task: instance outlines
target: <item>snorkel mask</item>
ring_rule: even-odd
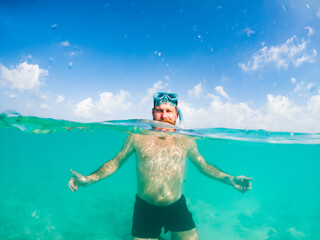
[[[166,103],[172,105],[172,106],[176,106],[178,105],[178,95],[177,93],[165,92],[157,92],[153,94],[154,104],[154,106],[158,106],[162,104],[162,103]],[[183,121],[183,119],[182,114],[179,108],[177,107],[178,115],[179,115],[179,119],[180,125]]]

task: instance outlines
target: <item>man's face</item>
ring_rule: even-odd
[[[162,105],[157,106],[152,109],[153,119],[154,120],[166,122],[175,125],[176,123],[176,119],[178,118],[178,114],[176,106],[172,106],[172,105],[165,103],[160,104]]]

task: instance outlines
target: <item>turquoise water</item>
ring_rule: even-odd
[[[131,157],[121,169],[109,178],[73,193],[69,189],[67,184],[71,176],[69,168],[86,175],[91,173],[116,154],[121,148],[129,132],[138,133],[155,125],[154,121],[140,120],[116,121],[97,123],[79,123],[60,120],[26,117],[12,113],[0,115],[0,239],[104,239],[111,240],[130,239],[133,206],[136,192],[135,167],[135,157]],[[200,152],[208,162],[233,175],[244,175],[254,178],[252,191],[242,194],[230,187],[205,177],[199,173],[188,160],[183,190],[197,226],[201,240],[226,239],[234,240],[247,239],[259,240],[292,239],[320,239],[320,174],[320,134],[292,133],[279,133],[264,131],[221,129],[195,129],[191,130],[177,129],[177,133],[189,135],[196,138]],[[163,235],[164,239],[169,239],[169,235]]]

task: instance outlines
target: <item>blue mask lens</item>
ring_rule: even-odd
[[[164,98],[168,98],[168,100],[177,101],[178,101],[178,95],[177,93],[161,92],[157,92],[156,94],[155,92],[153,96],[155,100],[162,100]]]
[[[164,92],[158,92],[153,94],[154,102],[154,106],[158,106],[162,104],[163,103],[167,103],[176,106],[178,103],[178,94],[174,93]]]

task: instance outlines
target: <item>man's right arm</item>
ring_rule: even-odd
[[[72,170],[71,171],[73,175],[69,182],[69,186],[72,191],[74,191],[78,190],[78,186],[87,186],[109,176],[118,170],[132,154],[134,151],[133,140],[134,142],[134,137],[131,133],[127,138],[125,143],[123,147],[119,153],[112,159],[101,166],[101,167],[91,174],[87,176],[82,175]]]

